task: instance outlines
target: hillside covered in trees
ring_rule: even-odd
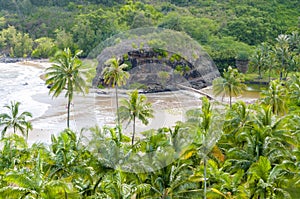
[[[85,198],[140,199],[147,198],[156,199],[197,198],[222,199],[260,199],[264,198],[285,199],[300,198],[300,84],[299,65],[300,61],[299,16],[300,1],[296,0],[249,1],[245,0],[208,1],[196,0],[161,1],[151,0],[138,1],[80,0],[0,0],[0,57],[51,58],[53,64],[45,70],[45,80],[53,99],[63,94],[67,100],[66,113],[67,128],[58,134],[51,134],[51,143],[27,143],[28,136],[33,128],[29,119],[33,116],[30,112],[19,110],[20,102],[13,102],[3,107],[7,112],[0,113],[1,138],[0,143],[0,198],[22,198],[26,199],[39,198]],[[116,34],[140,27],[157,27],[183,32],[198,42],[211,56],[220,69],[224,68],[222,77],[215,78],[212,89],[215,95],[229,97],[229,105],[201,97],[201,107],[185,112],[185,121],[177,121],[173,127],[160,126],[156,129],[141,132],[135,137],[136,121],[147,125],[150,119],[154,118],[152,104],[147,101],[147,97],[136,90],[129,93],[127,98],[118,99],[118,86],[124,85],[129,78],[126,63],[121,63],[114,57],[106,61],[103,74],[105,83],[115,88],[116,116],[116,125],[86,128],[76,133],[69,125],[73,95],[75,91],[86,93],[86,79],[81,58],[89,57],[90,53],[97,45]],[[226,67],[237,60],[251,56],[251,64],[260,77],[268,71],[269,85],[260,94],[260,98],[253,102],[232,101],[232,97],[240,94],[245,87],[243,74],[233,67]],[[129,137],[124,131],[123,121],[133,126]],[[270,77],[276,69],[276,80]],[[159,73],[166,78],[167,73]]]
[[[120,0],[116,1],[100,0],[62,0],[58,1],[50,0],[0,0],[0,50],[2,56],[44,58],[51,56],[58,49],[69,47],[73,50],[78,49],[84,50],[82,56],[88,56],[89,52],[100,43],[116,34],[127,30],[144,27],[161,27],[184,32],[200,43],[211,56],[219,68],[233,64],[234,59],[239,56],[249,56],[254,47],[263,42],[272,42],[280,34],[288,34],[299,29],[299,1],[295,0],[282,1],[278,0],[270,1],[247,1],[243,0],[233,1],[167,0],[163,1],[149,0],[140,1]]]

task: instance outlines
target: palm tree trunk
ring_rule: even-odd
[[[207,185],[207,183],[206,174],[207,176],[206,171],[207,164],[206,161],[206,156],[204,156],[204,199],[206,199]]]
[[[232,108],[232,87],[230,84],[229,89],[229,98],[230,108]]]
[[[68,199],[68,194],[66,190],[64,188],[64,191],[65,199]]]
[[[70,109],[71,101],[69,96],[68,100],[67,111],[67,128],[71,127],[70,126],[69,122],[70,120]]]
[[[134,143],[135,133],[135,116],[133,116],[133,129],[132,142],[132,147]]]
[[[282,67],[280,73],[280,81],[281,81],[283,77],[284,63],[284,58],[282,54],[282,60],[280,61],[282,61],[281,65]]]
[[[268,82],[270,83],[271,77],[271,66],[269,69],[269,75],[268,80],[269,78]]]
[[[118,95],[118,85],[115,85],[116,98],[116,102],[117,114],[117,118],[118,126],[120,126],[120,121],[119,110]]]

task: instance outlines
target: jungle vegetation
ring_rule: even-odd
[[[214,198],[218,199],[227,198],[295,198],[299,197],[300,179],[300,128],[300,92],[299,75],[294,75],[287,81],[273,80],[269,87],[255,103],[247,104],[242,101],[233,102],[231,106],[225,105],[221,110],[219,104],[208,100],[205,96],[202,100],[202,107],[186,112],[186,122],[178,121],[174,127],[163,127],[140,133],[141,136],[131,138],[122,133],[122,127],[118,125],[114,127],[92,127],[79,132],[75,132],[68,128],[56,136],[52,135],[51,144],[35,143],[29,146],[26,140],[27,134],[22,133],[24,128],[18,124],[28,123],[29,113],[22,113],[22,118],[15,114],[10,118],[19,122],[12,123],[6,122],[8,117],[4,114],[0,114],[0,123],[7,130],[0,141],[2,147],[0,154],[0,198],[125,198]],[[146,120],[151,117],[151,105],[146,103],[146,96],[140,94],[136,91],[129,94],[129,100],[121,99],[120,115],[126,112],[126,118],[134,122],[136,118]],[[11,110],[16,113],[20,103],[12,103],[12,105],[19,104]],[[136,108],[128,111],[132,107]]]
[[[201,44],[211,56],[219,68],[226,71],[218,85],[240,85],[240,78],[230,78],[231,72],[239,77],[238,71],[227,66],[235,66],[235,59],[249,59],[251,68],[261,78],[268,76],[269,86],[255,103],[250,104],[240,101],[222,107],[206,98],[202,98],[202,107],[186,112],[186,122],[178,121],[174,127],[163,127],[140,133],[143,137],[132,135],[132,139],[124,134],[121,126],[111,127],[101,127],[95,126],[77,133],[68,128],[56,136],[52,136],[50,145],[35,143],[29,146],[26,140],[28,134],[33,127],[29,121],[31,114],[25,111],[19,114],[20,102],[13,102],[5,107],[10,113],[0,113],[0,122],[2,129],[0,160],[0,198],[131,198],[159,198],[163,199],[176,198],[214,198],[218,199],[251,198],[298,198],[300,187],[300,120],[299,31],[299,0],[254,1],[168,0],[163,1],[147,0],[140,1],[76,0],[49,1],[45,0],[1,0],[0,5],[0,47],[2,56],[42,58],[56,57],[57,65],[47,71],[53,74],[47,82],[58,84],[52,90],[55,96],[61,94],[63,89],[67,89],[66,98],[71,99],[75,86],[64,87],[63,64],[59,64],[60,57],[72,57],[74,52],[76,75],[81,64],[80,58],[86,57],[95,46],[116,33],[139,27],[155,26],[185,32]],[[132,91],[128,100],[121,99],[120,119],[135,123],[135,118],[146,121],[153,116],[150,104],[136,102],[146,102],[146,97]],[[146,110],[147,114],[133,115],[138,111]],[[227,95],[234,96],[230,88]],[[57,51],[60,49],[68,49],[68,51]],[[77,85],[76,81],[69,84]],[[91,138],[84,135],[91,134]]]
[[[299,1],[295,0],[279,1],[248,1],[242,0],[234,1],[166,0],[161,1],[151,0],[143,0],[139,1],[125,0],[112,1],[104,0],[63,0],[59,1],[49,0],[1,0],[0,5],[0,51],[2,56],[19,57],[47,58],[53,56],[58,49],[70,48],[73,52],[79,49],[83,51],[80,57],[86,57],[97,45],[116,34],[131,29],[151,26],[171,29],[184,32],[200,43],[212,58],[221,71],[229,65],[234,66],[235,59],[241,55],[247,58],[253,53],[254,48],[258,46],[263,42],[268,42],[272,45],[276,37],[281,34],[291,34],[295,31],[299,31]]]

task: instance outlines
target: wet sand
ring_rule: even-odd
[[[102,127],[106,125],[111,127],[115,126],[115,118],[116,112],[115,95],[114,90],[109,89],[105,91],[109,94],[97,94],[97,90],[93,90],[88,94],[84,96],[80,95],[75,95],[72,103],[70,121],[70,128],[78,133],[83,128],[93,127],[96,125]],[[163,127],[171,127],[178,121],[184,121],[186,111],[192,108],[199,106],[200,100],[181,91],[155,94],[148,94],[146,95],[148,99],[152,104],[154,111],[154,118],[150,120],[149,124],[145,127],[141,122],[137,122],[136,131],[140,132],[151,129],[155,129]],[[35,118],[32,122],[34,129],[30,132],[28,141],[32,143],[37,142],[50,143],[51,139],[51,134],[57,135],[57,134],[65,129],[67,117],[67,109],[66,104],[67,100],[63,95],[53,99],[49,94],[38,94],[32,97],[33,99],[42,103],[46,103],[50,105],[48,109],[41,117]],[[125,123],[123,125],[125,134],[131,135],[133,125]],[[118,96],[121,98],[126,98],[127,96],[124,91]]]
[[[115,93],[113,89],[106,89],[103,94],[97,90],[90,89],[90,92],[84,96],[80,95],[75,95],[72,104],[70,118],[70,128],[79,133],[82,128],[88,128],[96,126],[102,127],[106,125],[111,127],[115,126],[116,105],[115,100]],[[154,112],[154,118],[150,120],[149,124],[146,126],[142,124],[138,120],[136,128],[137,132],[141,132],[151,129],[157,129],[163,127],[173,127],[177,121],[185,121],[185,114],[187,110],[201,106],[200,95],[189,91],[182,91],[164,92],[160,93],[146,94],[147,98],[152,104]],[[31,121],[34,129],[29,133],[28,142],[31,144],[36,142],[40,142],[48,144],[51,142],[51,135],[57,135],[66,128],[67,112],[67,100],[62,93],[58,98],[54,98],[47,92],[42,92],[32,96],[33,100],[49,105],[47,111],[40,116],[35,118]],[[45,61],[39,62],[30,61],[25,63],[19,63],[28,66],[37,67],[43,70],[51,64]],[[124,134],[131,135],[132,129],[131,123],[127,126],[124,122]],[[120,90],[119,98],[126,98],[127,90]],[[203,92],[209,92],[209,88],[205,88]],[[242,99],[250,101],[254,99]],[[236,98],[233,100],[240,100],[240,98]]]

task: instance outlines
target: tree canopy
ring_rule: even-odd
[[[299,29],[299,4],[298,0],[253,2],[243,1],[188,1],[184,0],[172,1],[166,1],[144,0],[140,1],[122,0],[115,1],[99,0],[70,0],[54,1],[20,0],[16,1],[4,0],[0,2],[0,54],[15,57],[38,57],[52,56],[54,50],[65,48],[67,44],[74,51],[81,48],[84,52],[81,56],[86,57],[92,49],[111,36],[130,29],[152,26],[166,28],[186,33],[202,45],[209,53],[216,62],[221,72],[225,66],[231,65],[241,47],[249,53],[252,46],[256,46],[263,42],[272,42],[280,33],[288,34]],[[41,46],[41,38],[48,38],[42,40],[53,42],[48,48],[46,55]],[[7,38],[13,38],[10,42]]]

